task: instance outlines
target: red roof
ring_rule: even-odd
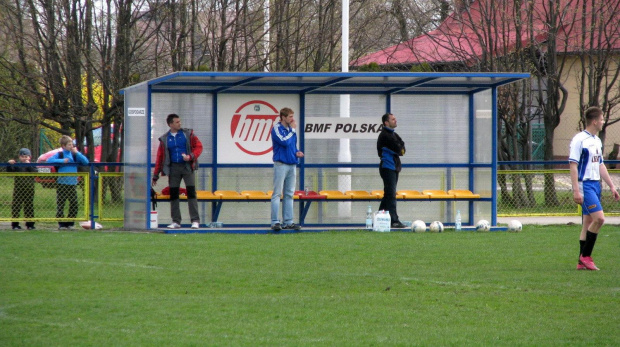
[[[422,63],[438,63],[465,62],[479,59],[484,52],[492,52],[497,56],[502,56],[513,51],[518,41],[514,0],[480,0],[474,2],[462,12],[453,12],[436,30],[362,57],[354,61],[351,65],[358,66],[375,62],[381,65],[412,65]],[[585,0],[559,0],[563,18],[556,40],[558,52],[574,52],[583,51],[591,42],[595,42],[594,48],[613,49],[620,50],[620,0],[598,1],[593,13],[591,1]],[[538,43],[547,41],[549,34],[544,20],[549,12],[547,0],[535,0],[531,28],[527,25],[523,25],[521,39],[522,46],[530,45],[530,36]],[[588,28],[592,22],[592,15],[596,15],[598,20],[602,20],[605,24],[605,32],[602,36],[595,30],[582,38],[583,28]],[[521,22],[526,24],[529,1],[525,1],[519,10],[522,17]],[[489,18],[497,18],[491,23],[484,23]],[[482,48],[493,44],[494,49]],[[587,9],[583,18],[583,5]],[[492,36],[492,41],[488,40],[487,36]]]

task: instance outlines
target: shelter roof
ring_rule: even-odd
[[[506,84],[529,77],[528,73],[420,73],[398,72],[282,72],[273,73],[265,72],[176,72],[124,89],[124,92],[146,84],[153,93],[263,93],[286,94],[442,94],[463,94],[472,93]]]

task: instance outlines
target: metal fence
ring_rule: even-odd
[[[573,202],[573,194],[569,169],[565,170],[508,170],[498,171],[498,216],[542,216],[581,215],[581,207]],[[620,215],[620,201],[614,201],[608,187],[603,182],[602,203],[606,215]],[[609,170],[615,186],[620,188],[620,170]]]
[[[573,195],[569,169],[567,161],[552,161],[544,162],[537,161],[533,162],[500,162],[501,166],[515,168],[511,170],[498,170],[497,181],[497,187],[498,216],[544,216],[581,215],[581,207],[573,202]],[[614,201],[608,186],[601,179],[602,189],[602,203],[606,216],[620,216],[620,201]],[[607,169],[616,188],[620,189],[620,161],[606,161]]]
[[[55,224],[61,222],[81,222],[90,220],[112,222],[121,227],[124,214],[124,197],[123,172],[97,172],[101,170],[120,171],[121,163],[93,163],[79,169],[87,168],[87,172],[67,173],[55,173],[49,165],[41,164],[15,164],[14,167],[36,167],[39,172],[6,172],[7,163],[0,165],[0,184],[4,189],[0,190],[0,222],[20,223],[21,228],[25,226],[24,222],[31,223]],[[68,186],[57,183],[57,179],[64,176],[79,178],[76,186]],[[77,209],[70,203],[74,190],[77,197]]]
[[[90,172],[66,173],[37,173],[5,172],[3,167],[0,173],[0,186],[4,187],[0,192],[0,222],[45,222],[52,223],[68,221],[78,222],[93,219],[100,222],[118,222],[119,228],[124,217],[124,189],[122,172],[97,172],[105,164],[89,164]],[[512,216],[581,215],[580,207],[573,202],[569,170],[565,167],[556,169],[531,169],[499,170],[497,198],[498,206],[498,216]],[[63,198],[55,179],[60,176],[78,176],[79,181],[75,188],[78,199],[78,210],[73,218],[68,217],[70,212],[68,202],[62,210],[62,218],[58,217],[58,197]],[[620,202],[614,201],[607,185],[603,183],[603,192],[602,201],[606,215],[615,216],[620,215]],[[502,165],[515,167],[522,166],[534,167],[544,165],[548,166],[567,167],[566,162],[502,163]],[[620,169],[607,169],[616,187],[620,187]],[[122,163],[105,163],[107,169],[110,165],[122,166]],[[312,178],[306,177],[307,182],[312,184]],[[407,188],[399,185],[399,190]]]
[[[84,221],[89,219],[90,191],[89,174],[85,172],[71,173],[42,173],[0,172],[0,186],[4,187],[0,192],[0,222],[61,222]],[[56,178],[63,176],[79,177],[77,186],[57,185]],[[76,211],[71,211],[70,199],[72,190],[76,191],[78,206]],[[63,207],[58,208],[60,201]]]
[[[96,215],[98,215],[100,221],[123,221],[124,215],[124,190],[123,173],[119,172],[106,172],[98,174],[97,184]]]

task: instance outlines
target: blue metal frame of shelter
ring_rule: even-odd
[[[469,180],[470,190],[474,191],[474,167],[490,167],[492,180],[491,217],[491,225],[497,225],[497,199],[496,194],[497,156],[494,155],[490,164],[474,163],[474,95],[480,91],[492,90],[492,153],[497,153],[497,87],[531,77],[526,73],[403,73],[399,72],[383,73],[316,72],[304,73],[201,72],[178,72],[140,83],[146,83],[148,92],[146,110],[147,119],[146,128],[147,135],[151,133],[151,113],[152,93],[208,93],[213,95],[213,129],[217,129],[217,115],[218,95],[223,93],[232,94],[297,94],[300,99],[300,125],[303,130],[305,119],[305,94],[377,94],[386,96],[386,113],[391,111],[391,96],[416,94],[423,95],[469,95],[469,125],[472,130],[469,134],[469,156],[467,164],[404,164],[403,167],[469,167]],[[217,149],[217,130],[212,137],[213,154],[212,163],[200,165],[213,168],[213,183],[217,189],[218,167],[268,167],[268,164],[218,164]],[[300,187],[304,187],[304,171],[306,167],[372,167],[376,165],[360,164],[305,164],[302,157],[300,168]],[[146,216],[150,214],[150,196],[146,196]],[[300,137],[300,150],[304,151],[305,139],[302,131]],[[149,135],[146,156],[151,159],[151,142]],[[212,216],[219,212],[219,207],[212,203]],[[147,185],[151,180],[151,169],[147,174]],[[122,91],[130,94],[132,86]],[[470,220],[473,220],[473,209],[470,208]],[[148,218],[145,227],[150,230]],[[304,209],[303,205],[300,211],[300,218]]]

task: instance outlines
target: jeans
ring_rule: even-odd
[[[274,164],[274,187],[271,199],[271,226],[277,223],[280,223],[278,216],[280,205],[280,200],[283,196],[282,214],[284,227],[293,223],[293,195],[295,190],[296,172],[296,164],[287,164],[275,161]]]
[[[400,222],[396,209],[396,189],[399,175],[396,171],[384,168],[379,168],[380,175],[383,180],[384,186],[384,195],[381,201],[380,205],[379,210],[385,210],[389,211],[391,219],[391,223]]]

